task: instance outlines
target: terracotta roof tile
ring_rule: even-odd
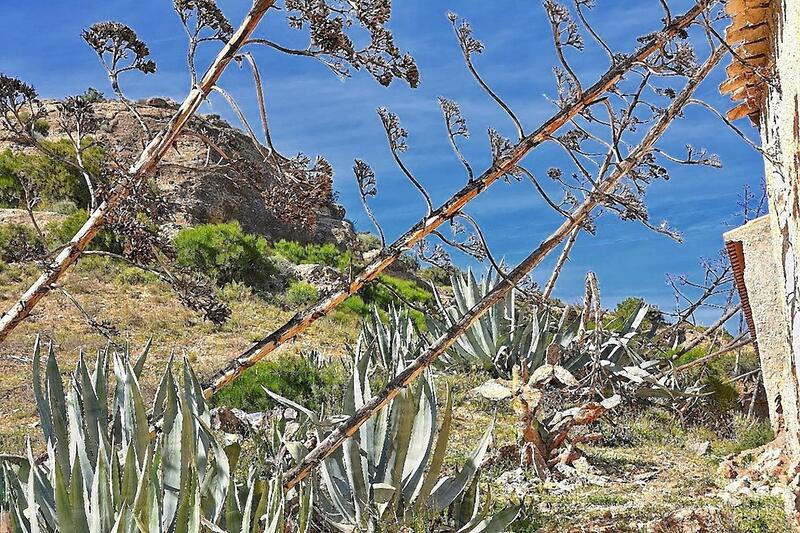
[[[765,92],[764,76],[771,65],[771,31],[768,19],[771,11],[770,0],[729,0],[726,5],[726,11],[730,15],[732,22],[725,32],[726,41],[733,48],[737,55],[726,69],[727,79],[718,87],[721,93],[731,95],[732,100],[741,102],[730,110],[727,115],[729,120],[735,120],[747,116],[758,125]]]
[[[748,294],[744,279],[745,261],[743,250],[743,246],[741,241],[728,241],[725,245],[732,266],[735,283],[742,305],[742,310],[746,319],[750,336],[752,340],[757,354],[758,354],[758,344],[756,336],[756,331]]]

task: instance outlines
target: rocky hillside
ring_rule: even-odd
[[[183,226],[201,223],[238,220],[246,231],[263,235],[270,240],[288,239],[305,242],[346,244],[354,238],[352,224],[345,219],[345,209],[334,201],[330,172],[309,173],[304,183],[284,175],[264,160],[265,147],[257,148],[250,138],[217,116],[210,115],[194,118],[174,150],[165,159],[155,178],[159,189],[173,205],[174,219],[169,230],[174,231]],[[147,141],[144,132],[134,117],[119,101],[105,101],[93,105],[99,126],[93,137],[104,146],[107,154],[125,166],[133,162]],[[158,131],[171,117],[179,104],[160,98],[151,98],[135,105],[151,131]],[[60,129],[55,101],[45,102],[48,140],[57,140],[65,136]],[[9,148],[15,151],[33,149],[15,144],[0,132],[0,151]]]

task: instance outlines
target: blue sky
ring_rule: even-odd
[[[553,48],[544,12],[539,1],[396,0],[391,26],[399,46],[416,56],[423,82],[415,91],[397,81],[387,90],[362,72],[343,82],[314,60],[284,56],[263,48],[254,50],[264,77],[273,139],[283,153],[323,154],[334,166],[336,190],[359,230],[371,229],[360,207],[351,168],[354,157],[369,161],[379,178],[379,194],[372,205],[391,241],[423,216],[425,206],[391,161],[375,108],[385,106],[396,112],[409,132],[409,150],[404,159],[430,191],[437,205],[465,184],[464,172],[449,148],[436,98],[440,95],[459,101],[473,135],[464,149],[476,171],[489,165],[489,148],[485,132],[491,125],[510,137],[514,132],[506,116],[478,89],[466,69],[446,15],[450,10],[469,20],[487,49],[475,62],[485,79],[510,103],[529,132],[554,113]],[[707,111],[692,107],[670,128],[662,146],[678,153],[686,142],[719,154],[725,167],[717,170],[694,166],[671,168],[672,180],[655,184],[647,191],[652,221],[666,219],[685,236],[681,245],[631,222],[623,222],[608,213],[599,219],[597,236],[582,234],[555,293],[567,301],[579,301],[587,269],[597,272],[605,307],[627,296],[641,296],[666,309],[673,305],[671,289],[665,284],[665,273],[700,275],[699,259],[716,255],[722,245],[721,234],[730,228],[744,183],[759,189],[763,174],[762,159]],[[1,0],[4,31],[0,36],[0,71],[22,78],[36,86],[44,98],[80,93],[90,85],[111,93],[98,61],[80,38],[80,30],[95,22],[114,19],[132,26],[149,45],[160,70],[156,75],[127,77],[123,86],[132,98],[160,95],[182,100],[190,84],[185,66],[185,38],[169,0],[73,0],[69,2]],[[466,210],[480,221],[496,255],[513,264],[526,256],[558,223],[527,183],[497,183]],[[657,29],[662,15],[658,0],[598,0],[592,19],[607,41],[619,51],[630,52],[636,47],[635,37]],[[248,71],[231,67],[220,84],[235,95],[254,125],[258,124],[256,103]],[[572,60],[585,85],[591,84],[608,67],[603,55],[591,47]],[[257,34],[302,47],[305,36],[287,29],[281,12],[269,15]],[[724,73],[720,68],[696,94],[724,112],[731,104],[716,91]],[[528,167],[539,172],[561,160],[554,148],[542,147],[525,160]],[[251,2],[222,0],[218,2],[236,27]],[[222,100],[213,98],[202,112],[218,113],[236,122]],[[216,43],[201,49],[199,71],[217,51]],[[552,260],[544,263],[534,275],[539,281],[547,278]],[[670,1],[675,14],[691,6],[690,0]],[[739,125],[754,139],[758,134],[743,122]],[[712,320],[713,311],[702,318]]]

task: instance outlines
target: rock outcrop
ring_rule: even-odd
[[[193,119],[171,153],[166,156],[155,177],[156,186],[172,205],[173,218],[166,231],[173,232],[183,226],[208,222],[239,221],[246,231],[263,235],[271,240],[288,239],[304,242],[349,244],[355,237],[352,225],[345,217],[345,209],[334,201],[331,172],[320,171],[309,173],[304,180],[297,180],[280,171],[277,166],[265,161],[266,148],[257,145],[246,135],[215,115],[205,115]],[[94,136],[123,169],[138,157],[146,141],[142,127],[120,101],[106,101],[93,104],[99,125]],[[161,98],[152,98],[135,106],[151,131],[157,131],[173,116],[178,104]],[[64,132],[60,130],[55,100],[43,103],[47,113],[46,119],[49,126],[48,140],[57,140],[64,137]],[[33,149],[15,144],[0,133],[0,150],[7,149],[29,151]]]

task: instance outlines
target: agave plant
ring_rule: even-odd
[[[439,412],[431,374],[420,378],[365,424],[320,466],[316,492],[320,519],[337,531],[379,531],[381,524],[389,523],[402,525],[421,520],[426,521],[428,530],[468,532],[502,532],[515,519],[519,511],[519,506],[510,507],[493,516],[489,514],[491,498],[481,502],[478,486],[478,469],[486,454],[491,438],[493,423],[488,427],[459,471],[453,476],[443,476],[442,471],[452,424],[452,402],[448,392],[443,412]],[[371,398],[369,349],[362,337],[355,349],[353,374],[344,401],[343,416],[349,416]],[[331,422],[313,411],[268,391],[278,402],[296,409],[307,417],[316,431],[318,441],[325,437],[323,429]],[[301,443],[293,442],[290,447],[296,460],[300,460],[308,452]],[[403,356],[398,356],[391,368],[394,373],[402,368]],[[440,416],[442,425],[437,431]]]
[[[516,369],[521,375],[532,376],[539,370],[567,372],[583,385],[603,387],[609,386],[616,392],[648,398],[678,399],[694,394],[696,390],[682,389],[670,380],[670,375],[660,372],[663,361],[649,356],[646,346],[647,336],[639,330],[650,309],[643,301],[618,322],[606,324],[597,315],[592,323],[588,314],[579,318],[569,307],[559,312],[546,307],[532,311],[529,318],[524,318],[513,289],[508,295],[462,335],[447,354],[440,359],[440,367],[478,367],[495,374],[501,381],[511,379]],[[435,298],[443,319],[428,318],[428,328],[435,335],[441,335],[468,310],[491,290],[500,278],[489,273],[479,281],[470,270],[467,274],[457,273],[452,277],[453,301],[447,305],[434,287]]]
[[[163,420],[158,431],[151,431],[139,381],[148,349],[132,364],[128,353],[110,354],[108,348],[98,354],[94,371],[90,373],[82,355],[65,394],[55,354],[50,346],[42,377],[41,346],[38,338],[33,353],[33,391],[48,452],[44,461],[35,461],[29,444],[27,457],[0,456],[0,512],[13,533],[69,531],[78,533],[167,532],[233,531],[245,533],[256,531],[283,532],[284,494],[279,477],[268,481],[249,478],[247,485],[235,485],[231,457],[237,455],[235,446],[225,449],[209,428],[209,410],[196,377],[186,361],[183,366],[181,387],[175,382],[170,361],[157,390],[152,408],[153,418]],[[109,397],[109,361],[113,357],[114,397]]]
[[[416,357],[421,349],[421,341],[407,308],[390,305],[385,323],[378,308],[373,306],[369,319],[365,323],[362,329],[362,334],[365,345],[370,346],[371,362],[389,371],[396,367],[399,362],[407,361]]]
[[[448,352],[440,358],[440,365],[464,368],[481,368],[506,379],[510,378],[515,367],[526,367],[528,372],[547,362],[555,347],[567,348],[577,336],[579,323],[571,319],[568,308],[559,314],[546,309],[531,313],[530,318],[525,318],[519,308],[517,291],[513,290],[462,335]],[[479,282],[471,270],[466,273],[455,273],[451,278],[453,293],[453,303],[446,304],[438,290],[433,286],[435,299],[442,318],[428,317],[427,324],[430,332],[437,337],[442,334],[491,291],[501,277],[488,273]]]

